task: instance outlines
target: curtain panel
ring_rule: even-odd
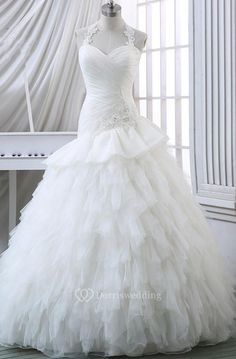
[[[26,75],[28,79],[32,110],[32,114],[35,131],[76,131],[81,107],[85,94],[85,89],[78,61],[78,53],[76,43],[75,28],[85,27],[99,19],[102,0],[0,0],[0,132],[16,132],[29,131],[29,125],[24,80]],[[8,172],[0,171],[0,250],[6,247],[8,239]],[[33,191],[42,176],[42,171],[23,171],[18,173],[18,212],[29,200]]]

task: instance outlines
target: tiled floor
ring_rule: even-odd
[[[229,341],[212,346],[204,347],[195,347],[192,351],[185,354],[173,355],[175,354],[169,355],[165,355],[161,354],[152,356],[145,356],[145,358],[150,359],[155,359],[153,358],[162,359],[226,359],[224,358],[231,359],[236,359],[236,339],[231,339]],[[17,358],[24,359],[41,359],[46,357],[43,354],[35,350],[28,349],[22,350],[24,349],[11,349],[0,347],[0,359]],[[101,356],[97,357],[93,356],[79,356],[80,359],[90,359],[101,358]],[[119,356],[118,359],[127,358],[129,357],[123,357]],[[133,356],[129,358],[134,358]]]

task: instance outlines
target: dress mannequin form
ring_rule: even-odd
[[[124,38],[123,31],[125,24],[125,22],[121,15],[121,10],[115,12],[115,15],[110,16],[108,12],[106,13],[103,8],[100,18],[97,23],[100,30],[96,35],[93,45],[97,47],[105,53],[108,53],[118,46],[124,45]],[[135,41],[134,45],[142,51],[146,43],[147,37],[146,33],[142,32],[138,30],[134,29],[135,33]],[[77,38],[79,43],[82,43],[84,36],[87,31],[87,28],[83,28],[76,31]]]

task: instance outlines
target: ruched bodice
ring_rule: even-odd
[[[122,93],[125,95],[132,95],[132,89],[134,80],[137,70],[141,53],[136,47],[127,45],[116,48],[108,54],[106,54],[94,46],[86,44],[81,47],[79,56],[80,60],[80,64],[86,85],[87,95],[104,96],[106,97],[110,95],[118,95]]]
[[[107,54],[102,51],[93,45],[91,45],[92,39],[96,31],[89,32],[87,35],[83,44],[79,50],[79,60],[86,88],[86,97],[81,111],[80,122],[80,130],[85,129],[89,131],[102,129],[106,128],[106,122],[109,128],[113,117],[116,117],[115,126],[124,124],[124,119],[126,124],[133,125],[138,114],[134,100],[132,91],[135,77],[136,76],[141,55],[141,51],[134,45],[134,39],[132,29],[126,25],[126,29],[125,33],[128,39],[127,43],[114,49]]]

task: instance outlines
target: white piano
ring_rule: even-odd
[[[9,232],[16,224],[16,211],[17,189],[17,170],[42,170],[46,168],[41,162],[56,150],[77,137],[77,132],[35,132],[33,123],[31,106],[29,94],[27,78],[25,76],[25,87],[28,115],[30,128],[30,132],[0,132],[0,170],[5,170],[9,171]]]
[[[43,160],[56,150],[77,137],[77,132],[44,132],[2,133],[0,131],[0,170],[9,170],[9,232],[16,224],[16,211],[17,189],[17,170],[41,170],[45,169],[45,165],[41,164]]]

